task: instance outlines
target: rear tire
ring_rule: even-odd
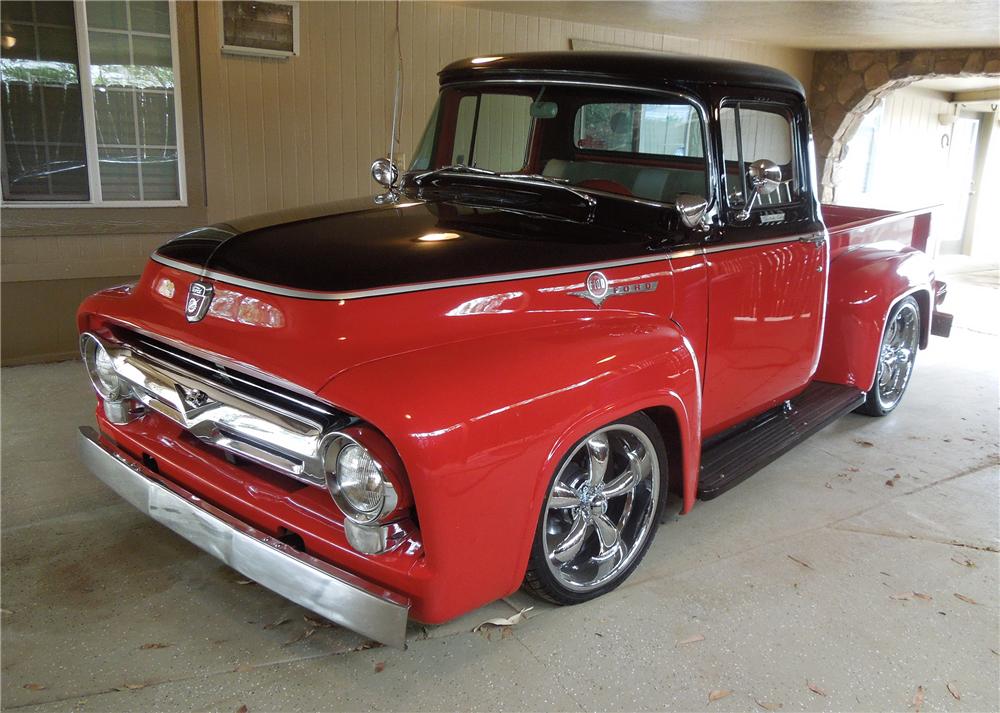
[[[601,596],[621,584],[639,564],[652,542],[667,496],[667,459],[664,444],[654,423],[645,413],[637,413],[597,429],[572,447],[556,468],[541,508],[524,585],[529,592],[554,603],[565,605],[580,603]]]
[[[908,386],[912,373],[920,338],[920,308],[914,297],[906,297],[893,307],[886,322],[879,352],[877,372],[873,386],[867,393],[865,403],[856,409],[858,413],[878,417],[885,416],[898,406]]]

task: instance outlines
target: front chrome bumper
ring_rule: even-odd
[[[294,549],[220,510],[174,483],[106,447],[93,428],[80,427],[79,446],[83,463],[101,480],[138,509],[249,578],[296,603],[340,625],[388,645],[405,647],[409,600],[393,592],[383,589],[341,569]]]

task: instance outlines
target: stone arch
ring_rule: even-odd
[[[1000,77],[1000,48],[963,48],[953,49],[845,51],[818,52],[814,63],[813,86],[809,99],[817,159],[818,178],[823,202],[833,201],[840,163],[846,156],[848,143],[858,130],[865,115],[878,105],[879,101],[890,92],[922,79],[941,77]]]

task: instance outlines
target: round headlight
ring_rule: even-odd
[[[114,364],[111,356],[100,341],[94,336],[88,333],[81,336],[81,351],[83,360],[95,389],[103,398],[110,400],[117,400],[122,396],[123,388],[121,380],[114,368]]]
[[[374,520],[380,515],[385,501],[385,481],[380,467],[365,448],[356,443],[350,443],[341,448],[337,456],[335,471],[336,481],[335,496],[339,494],[338,500],[342,506],[346,505],[349,510],[344,512],[356,520],[366,522]]]

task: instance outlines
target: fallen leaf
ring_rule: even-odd
[[[374,667],[374,671],[375,673],[379,673],[383,671],[385,667],[385,663],[384,661],[380,661],[375,663]]]
[[[894,487],[895,484],[893,480],[891,479],[885,481],[885,486],[890,487]]]
[[[282,644],[282,647],[286,647],[299,642],[308,638],[315,633],[316,629],[311,627],[305,629],[300,635]]]
[[[510,617],[506,618],[496,618],[485,621],[474,628],[472,632],[485,631],[487,626],[498,627],[510,627],[520,623],[528,611],[532,611],[533,607],[529,607],[519,611]]]
[[[695,634],[677,642],[676,646],[679,646],[693,643],[702,641],[706,638],[701,634]]]
[[[924,689],[922,686],[918,686],[912,701],[911,705],[915,710],[916,713],[920,713],[919,712],[924,703]]]
[[[157,642],[155,643],[147,643],[140,646],[140,650],[165,649],[172,645],[168,643],[161,643]]]
[[[248,707],[244,704],[239,707],[236,711],[236,713],[248,713]]]
[[[23,688],[29,690],[33,691],[37,691],[46,690],[46,686],[42,684],[36,683],[27,683],[29,684],[24,684]]]
[[[288,618],[282,618],[274,622],[266,625],[262,628],[267,630],[276,628],[284,624],[289,622],[291,620]]]
[[[917,592],[913,593],[914,598],[919,599],[925,601],[932,601],[932,596],[923,593]]]
[[[867,448],[875,446],[872,442],[864,440],[857,439],[856,438],[855,443],[861,446]]]
[[[964,602],[974,605],[978,605],[978,602],[971,598],[958,593],[954,593],[954,596],[958,599]]]
[[[303,618],[305,622],[313,627],[320,628],[330,628],[336,626],[335,624],[325,619],[318,618],[305,615]]]
[[[732,694],[732,690],[714,690],[709,693],[708,700],[710,703],[719,700],[728,696]]]
[[[855,473],[860,472],[860,469],[856,467],[850,467],[849,470],[850,472],[854,472]]]
[[[824,689],[815,684],[811,683],[806,683],[809,690],[818,695],[826,697],[828,693]]]
[[[234,580],[235,584],[242,585],[250,585],[255,583],[251,580],[245,579],[237,579],[239,580]]]
[[[947,689],[952,696],[957,700],[961,700],[961,695],[957,688],[950,681],[946,685]]]
[[[797,558],[791,555],[786,555],[788,558],[804,567],[810,569],[814,569],[811,564],[803,560]]]
[[[976,568],[977,566],[974,562],[967,558],[960,559],[952,556],[951,560],[956,563],[963,566],[971,568]]]
[[[781,708],[783,704],[779,703],[778,704],[761,702],[761,701],[755,698],[755,702],[758,706],[764,710],[769,711],[775,711]]]

